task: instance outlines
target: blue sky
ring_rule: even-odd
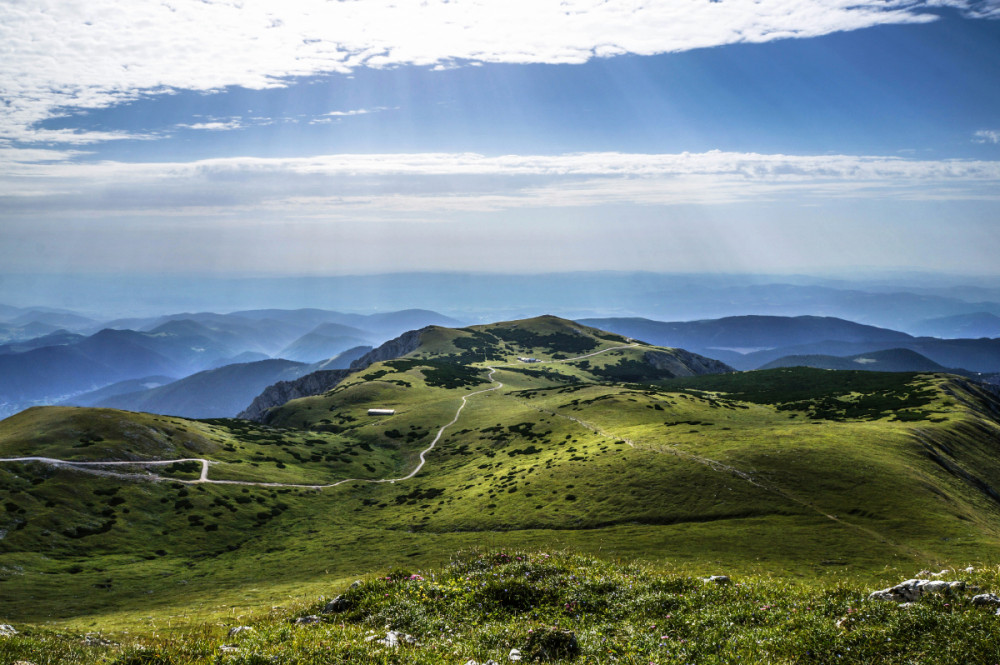
[[[348,274],[419,270],[541,271],[582,269],[847,274],[860,269],[914,269],[997,275],[1000,243],[1000,9],[998,1],[691,0],[660,2],[430,0],[407,7],[377,0],[325,3],[318,0],[134,3],[120,0],[0,2],[0,263],[6,272],[274,274]]]

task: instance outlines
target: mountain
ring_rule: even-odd
[[[955,375],[786,368],[738,373],[711,358],[633,340],[554,316],[461,328],[425,327],[381,347],[329,389],[273,407],[261,423],[234,419],[197,420],[109,409],[38,407],[0,421],[0,457],[35,455],[105,466],[0,461],[0,573],[6,621],[63,622],[91,631],[121,617],[176,616],[198,598],[200,615],[219,619],[211,635],[248,645],[265,631],[226,639],[227,629],[253,607],[270,608],[278,598],[331,598],[357,578],[387,600],[369,626],[438,615],[404,596],[424,576],[426,594],[436,602],[521,611],[523,634],[541,625],[525,614],[542,601],[531,590],[551,577],[449,588],[423,574],[428,565],[450,561],[457,549],[478,548],[468,558],[479,572],[527,547],[547,552],[571,548],[612,560],[648,559],[687,578],[628,601],[646,616],[644,643],[657,646],[691,624],[667,618],[721,588],[698,580],[710,574],[733,575],[736,582],[711,597],[724,607],[754,590],[738,577],[751,574],[837,580],[912,577],[917,570],[987,564],[1000,544],[1000,399],[995,391]],[[835,627],[833,617],[886,615],[905,623],[978,610],[981,624],[993,612],[943,597],[926,598],[907,612],[884,610],[840,585],[823,600],[824,629],[856,641],[858,633]],[[619,609],[621,598],[596,579],[559,616],[575,629],[575,616],[596,607]],[[784,603],[780,614],[756,603],[739,622],[775,629],[796,614]],[[343,630],[331,615],[318,627],[275,627],[273,635]],[[517,574],[545,572],[514,559]],[[195,659],[210,651],[203,631]],[[729,624],[712,623],[716,636],[728,634]],[[717,651],[681,654],[684,662]]]
[[[90,392],[74,396],[62,401],[57,405],[66,406],[94,406],[107,399],[115,396],[128,394],[160,387],[175,381],[175,378],[166,376],[150,376],[137,379],[130,379],[118,382]]]
[[[625,343],[624,338],[552,316],[544,316],[527,320],[453,329],[431,326],[405,333],[352,362],[348,373],[327,373],[317,377],[306,376],[296,382],[271,387],[256,399],[239,417],[270,423],[273,410],[291,399],[319,394],[332,389],[350,374],[366,369],[373,363],[402,358],[441,358],[447,362],[461,364],[479,361],[503,360],[507,362],[519,362],[518,358],[546,356],[559,360],[597,349],[611,341]],[[704,373],[733,371],[722,363],[680,350],[645,350],[637,357],[638,350],[624,348],[615,352],[612,357],[624,356],[617,365],[590,369],[588,360],[584,365],[591,380],[645,381]],[[532,370],[518,369],[529,374]]]
[[[20,326],[26,326],[32,324],[41,324],[57,328],[65,328],[76,331],[84,329],[97,323],[95,320],[72,312],[51,310],[31,309],[22,312],[6,321],[9,325]]]
[[[373,350],[371,346],[364,345],[348,349],[330,358],[311,364],[312,371],[328,370],[335,369],[344,369],[349,367],[352,363]]]
[[[0,355],[0,404],[7,403],[7,410],[18,410],[28,403],[40,400],[54,400],[77,393],[86,392],[128,378],[156,375],[169,375],[175,370],[175,363],[168,358],[137,343],[133,334],[123,334],[116,331],[105,331],[70,345],[49,346],[18,353]]]
[[[412,352],[420,346],[424,330],[410,331],[371,350],[352,360],[348,364],[327,362],[319,363],[311,371],[294,380],[281,381],[267,387],[249,403],[247,407],[238,413],[238,418],[262,422],[267,418],[270,411],[294,399],[321,394],[332,389],[352,373],[366,368],[375,362],[393,359]]]
[[[315,362],[332,357],[350,348],[370,344],[373,340],[372,333],[353,327],[335,323],[325,323],[319,325],[313,330],[294,341],[276,354],[279,357],[302,362]]]
[[[269,386],[294,380],[303,375],[326,369],[345,368],[354,360],[369,351],[371,347],[359,347],[319,363],[308,364],[282,359],[255,359],[249,362],[231,363],[197,373],[175,381],[162,382],[156,386],[138,385],[141,381],[124,382],[63,402],[67,404],[86,405],[179,416],[190,418],[227,418],[235,416],[262,391]],[[127,385],[135,385],[131,390],[121,389]],[[148,384],[150,379],[140,380]]]
[[[782,347],[823,341],[866,342],[884,343],[911,340],[912,336],[897,331],[860,324],[832,317],[804,316],[791,317],[775,316],[738,316],[718,319],[683,322],[662,322],[639,318],[623,319],[582,319],[582,323],[599,327],[663,346],[675,346],[687,348],[728,350]]]
[[[32,323],[23,326],[0,323],[0,341],[9,344],[30,340],[36,338],[59,331],[58,327],[40,323]]]
[[[325,489],[141,482],[143,474],[196,481],[200,465],[133,466],[130,477],[98,476],[35,464],[0,465],[0,488],[6,488],[2,564],[21,560],[17,574],[3,574],[10,617],[84,616],[106,610],[111,596],[118,612],[151,607],[173,608],[201,594],[228,605],[249,587],[272,595],[293,582],[301,591],[371,570],[423,566],[488,536],[496,553],[516,543],[579,548],[611,557],[659,556],[684,569],[822,571],[832,565],[854,571],[882,570],[887,560],[908,567],[987,555],[996,547],[1000,464],[991,453],[1000,405],[993,395],[953,377],[789,369],[741,374],[705,374],[633,382],[647,353],[708,365],[708,361],[641,344],[567,322],[547,318],[465,329],[425,329],[412,352],[372,363],[323,394],[294,400],[276,410],[269,426],[230,420],[197,421],[101,409],[34,408],[0,423],[0,454],[11,456],[29,452],[67,459],[140,460],[203,457],[213,460],[208,477],[250,483],[325,484],[348,478],[397,480],[384,483],[351,482]],[[70,593],[58,600],[39,592],[55,583],[69,592],[109,584],[114,594]],[[391,416],[368,416],[372,407],[395,409]],[[527,350],[544,362],[524,363],[516,359]],[[44,546],[45,561],[30,558]]]
[[[995,372],[1000,370],[1000,340],[978,339],[939,339],[927,337],[914,337],[906,333],[828,317],[801,316],[797,317],[741,316],[689,322],[662,322],[645,319],[584,319],[583,322],[662,346],[678,346],[720,359],[740,370],[758,369],[784,356],[854,356],[892,349],[907,349],[922,355],[944,367],[965,369],[974,372]]]
[[[112,396],[94,404],[99,407],[181,416],[191,418],[220,418],[233,417],[264,388],[278,381],[299,376],[308,366],[304,364],[280,359],[272,359],[249,363],[228,365],[217,369],[207,370],[161,386],[130,393]]]
[[[412,309],[367,315],[349,314],[326,310],[313,309],[283,310],[266,309],[235,312],[234,315],[255,319],[272,319],[304,326],[309,331],[322,324],[328,323],[344,325],[370,332],[383,339],[396,336],[406,331],[421,328],[429,325],[452,326],[461,324],[456,320],[432,311],[420,309]]]
[[[909,349],[890,349],[882,351],[878,351],[846,357],[819,355],[799,355],[785,356],[764,365],[759,369],[772,369],[782,367],[809,367],[833,370],[856,370],[861,369],[869,371],[892,372],[944,372],[963,375],[969,375],[968,371],[949,369]]]
[[[918,335],[943,338],[995,338],[1000,337],[1000,317],[995,314],[986,312],[972,313],[924,320],[910,326]]]
[[[56,330],[56,331],[40,336],[16,342],[11,342],[0,346],[0,355],[15,353],[21,353],[31,350],[48,346],[64,346],[77,343],[83,340],[85,336],[64,330]]]
[[[762,364],[753,354],[759,351],[768,353],[775,349],[798,348],[812,344],[824,348],[832,344],[855,344],[863,347],[890,348],[914,339],[908,334],[830,317],[804,316],[792,317],[752,315],[684,322],[664,322],[638,318],[582,319],[582,322],[662,346],[681,347],[719,358],[739,369],[754,369]],[[788,354],[769,355],[769,360]]]
[[[898,343],[820,342],[751,352],[737,358],[719,354],[739,369],[755,369],[784,356],[793,355],[819,355],[848,356],[863,355],[895,348],[904,348],[919,354],[944,367],[961,368],[974,372],[989,373],[1000,370],[1000,339],[958,339],[914,338],[908,342]]]

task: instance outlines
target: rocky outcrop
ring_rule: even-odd
[[[284,404],[293,399],[321,394],[331,389],[337,385],[353,371],[342,369],[340,370],[325,370],[314,372],[292,381],[281,381],[267,387],[245,410],[238,414],[237,418],[259,422],[263,422],[268,411],[273,408]]]
[[[718,374],[735,372],[736,370],[720,361],[695,354],[682,349],[675,349],[671,352],[661,351],[648,351],[643,355],[644,361],[659,370],[670,372],[673,376],[680,377],[707,374]]]
[[[868,599],[877,600],[895,601],[901,603],[914,602],[924,595],[933,593],[940,594],[947,593],[951,591],[963,591],[966,585],[964,581],[952,581],[952,582],[937,580],[909,579],[891,588],[879,590],[871,593]]]
[[[394,339],[388,341],[352,362],[349,369],[325,370],[314,372],[292,381],[281,381],[268,387],[243,411],[236,417],[257,422],[265,422],[269,411],[294,399],[322,394],[334,388],[352,373],[363,370],[374,363],[398,358],[419,348],[422,333],[425,329],[409,331]]]

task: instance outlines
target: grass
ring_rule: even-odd
[[[562,335],[580,336],[575,345],[609,350],[626,342],[546,318],[513,335],[496,326],[433,331],[425,345],[406,358],[373,365],[323,395],[296,400],[276,410],[268,425],[229,420],[200,421],[96,409],[33,409],[0,423],[0,455],[41,454],[72,459],[167,459],[198,456],[212,459],[210,478],[323,484],[347,478],[373,479],[405,476],[465,395],[488,386],[486,365],[494,364],[505,389],[474,396],[413,479],[398,483],[353,482],[325,490],[123,481],[37,464],[0,464],[0,587],[2,619],[44,631],[132,631],[146,637],[184,624],[218,642],[210,624],[274,605],[287,606],[342,587],[357,577],[402,566],[412,570],[445,565],[456,550],[478,545],[521,551],[567,548],[603,562],[640,561],[651,571],[682,577],[722,572],[749,578],[772,575],[779,588],[801,584],[807,593],[840,585],[895,582],[926,566],[992,566],[1000,536],[1000,501],[989,492],[1000,485],[1000,465],[992,448],[998,432],[992,398],[964,381],[941,375],[846,373],[801,369],[677,379],[656,376],[643,384],[608,382],[603,369],[641,361],[648,347],[616,349],[579,361],[529,365],[516,362],[519,355],[548,358],[561,353]],[[180,465],[166,475],[190,480],[198,470]],[[396,409],[392,417],[367,416],[372,407]],[[634,653],[656,660],[645,647]]]
[[[435,664],[489,660],[506,663],[513,648],[532,662],[715,663],[995,663],[1000,656],[1000,626],[990,609],[971,605],[972,594],[998,587],[997,568],[947,574],[943,579],[965,582],[967,588],[923,597],[908,608],[867,598],[873,586],[848,578],[801,582],[756,575],[737,576],[722,584],[644,566],[549,550],[482,548],[459,552],[447,566],[431,569],[400,567],[382,570],[352,584],[331,588],[317,600],[254,616],[237,616],[176,630],[155,623],[139,634],[121,632],[87,636],[72,632],[29,629],[17,637],[0,640],[0,657],[6,662],[113,664],[277,663],[302,664],[344,662]],[[882,583],[889,586],[901,580],[900,575],[887,570]],[[384,643],[389,631],[398,631],[399,644]],[[301,617],[316,617],[315,623],[295,623]],[[237,634],[229,634],[236,626],[247,626]]]

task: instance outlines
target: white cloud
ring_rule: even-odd
[[[610,205],[713,205],[753,201],[816,202],[836,199],[919,200],[1000,200],[1000,161],[919,160],[877,156],[799,156],[711,151],[704,153],[656,154],[608,153],[485,156],[471,153],[345,154],[303,158],[224,158],[181,163],[62,162],[54,151],[49,164],[31,163],[29,154],[0,170],[0,207],[8,217],[69,212],[80,217],[141,214],[151,217],[237,217],[247,221],[269,215],[295,219],[350,217],[356,215],[429,219],[436,213],[455,213],[526,208],[562,208]]]
[[[338,121],[340,118],[366,115],[383,112],[389,110],[394,110],[399,107],[392,108],[388,107],[376,107],[369,109],[362,108],[360,109],[354,109],[343,111],[333,111],[326,113],[319,117],[310,120],[309,124],[313,125],[320,124],[326,124]]]
[[[215,121],[201,122],[189,124],[180,124],[174,126],[181,129],[217,131],[225,131],[243,128],[245,126],[238,118],[225,121]]]
[[[974,135],[974,142],[981,143],[989,143],[996,144],[1000,143],[1000,130],[979,130]]]
[[[0,103],[0,138],[29,142],[89,143],[128,137],[120,134],[56,132],[33,129],[39,122],[69,110],[107,107],[145,95],[180,90],[213,91],[230,85],[258,89],[283,85],[288,77],[401,65],[454,66],[465,63],[576,63],[625,53],[648,55],[733,43],[809,37],[883,24],[925,22],[936,19],[928,10],[947,5],[975,17],[998,17],[1000,5],[996,0],[732,0],[721,2],[698,0],[640,3],[623,0],[430,0],[400,4],[394,0],[286,0],[280,4],[264,0],[173,0],[157,3],[122,0],[9,0],[0,4]]]

